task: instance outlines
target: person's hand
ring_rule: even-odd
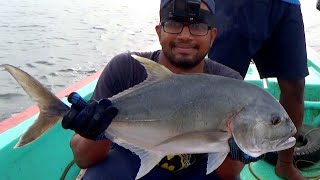
[[[114,107],[109,99],[101,99],[99,102],[94,100],[90,100],[87,102],[84,101],[79,94],[75,93],[71,93],[68,97],[68,101],[72,104],[71,108],[66,115],[65,114],[62,120],[62,127],[65,129],[70,129],[74,131],[81,136],[88,139],[96,141],[104,138],[104,132],[110,124],[112,120],[118,113],[118,108]]]
[[[255,162],[263,158],[263,155],[262,155],[258,157],[252,157],[243,152],[238,146],[233,138],[232,138],[227,142],[229,143],[230,151],[229,156],[234,160],[238,160],[244,163],[245,164],[252,163],[250,162]]]

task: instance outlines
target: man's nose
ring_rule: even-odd
[[[191,35],[188,25],[184,25],[182,30],[180,34],[178,35],[182,38],[191,38],[192,37],[192,33]]]

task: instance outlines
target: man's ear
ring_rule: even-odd
[[[156,27],[155,25],[155,29],[158,36],[159,41],[160,40],[161,34],[161,25],[157,25]]]
[[[217,33],[217,28],[212,28],[210,32],[211,34],[211,47],[216,37],[218,32]]]

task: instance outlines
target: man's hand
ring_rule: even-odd
[[[71,93],[68,98],[68,101],[72,104],[71,108],[67,114],[63,117],[62,122],[62,127],[66,129],[70,129],[75,131],[76,133],[85,138],[96,141],[104,138],[104,132],[110,124],[112,120],[118,113],[118,108],[114,107],[109,99],[103,99],[98,102],[94,100],[90,100],[86,103],[79,95],[75,93]]]
[[[263,155],[255,158],[256,157],[252,157],[243,152],[238,146],[233,138],[232,138],[228,141],[230,149],[230,154],[229,152],[230,157],[234,160],[238,160],[244,163],[245,164],[252,163],[250,162],[255,162],[263,158],[264,157]]]

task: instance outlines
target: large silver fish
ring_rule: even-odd
[[[263,89],[240,80],[206,74],[175,74],[163,66],[147,59],[133,55],[147,70],[148,78],[143,82],[110,98],[112,102],[120,111],[107,129],[105,133],[108,138],[135,153],[141,158],[141,166],[137,175],[137,179],[145,175],[166,155],[208,153],[207,173],[210,173],[221,164],[229,152],[228,140],[232,135],[240,149],[250,155],[256,157],[267,152],[283,150],[294,146],[296,140],[292,136],[296,133],[296,129],[285,110],[274,97]],[[40,108],[40,115],[33,125],[25,132],[16,146],[23,146],[33,141],[58,122],[70,108],[32,77],[18,68],[8,65],[3,65],[20,84],[25,90],[38,104]]]

